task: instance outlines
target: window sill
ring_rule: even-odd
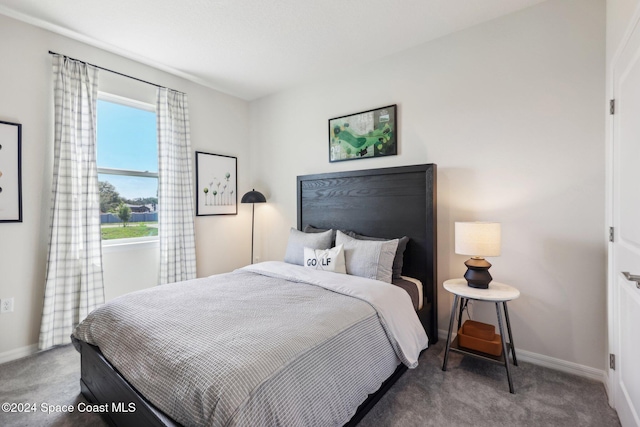
[[[107,253],[127,251],[157,249],[159,245],[159,239],[156,237],[152,238],[146,237],[140,238],[102,240],[102,252]]]

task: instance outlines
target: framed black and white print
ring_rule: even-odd
[[[237,214],[237,204],[238,200],[237,191],[237,158],[230,156],[220,155],[196,151],[196,196],[197,216],[218,215],[233,215]]]
[[[335,118],[329,120],[329,162],[335,162],[393,155],[397,155],[397,135],[396,104],[363,112]]]
[[[21,159],[21,124],[0,121],[0,223],[5,222],[22,222]]]

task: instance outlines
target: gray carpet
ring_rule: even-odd
[[[67,427],[94,426],[99,427],[108,425],[98,415],[75,412],[71,413],[46,413],[41,410],[41,404],[58,405],[73,405],[77,408],[78,402],[87,402],[80,393],[80,356],[73,346],[69,345],[47,351],[22,359],[0,365],[0,404],[7,402],[36,404],[36,412],[22,413],[5,413],[0,408],[0,426],[4,427],[23,426],[50,426]]]
[[[516,395],[509,394],[504,367],[453,353],[450,355],[448,371],[442,372],[443,340],[421,355],[419,368],[407,371],[362,421],[358,427],[453,426],[595,426],[600,427],[620,425],[615,411],[608,406],[605,390],[601,383],[521,362],[512,371]],[[46,414],[41,411],[41,403],[76,406],[80,402],[86,402],[80,394],[79,380],[80,372],[80,357],[72,346],[64,346],[17,361],[0,365],[0,402],[36,403],[38,412],[21,414],[0,412],[0,426],[105,426],[99,415],[75,412]]]

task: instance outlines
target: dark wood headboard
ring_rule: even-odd
[[[354,231],[360,234],[391,239],[406,236],[411,238],[404,256],[403,275],[419,279],[423,284],[423,308],[418,313],[432,344],[437,342],[437,291],[436,180],[436,164],[424,164],[411,166],[297,176],[298,229],[302,230],[307,224],[319,228],[329,228]]]

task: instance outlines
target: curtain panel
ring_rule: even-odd
[[[54,156],[49,243],[44,302],[39,343],[39,349],[46,349],[56,345],[69,343],[72,331],[90,312],[104,302],[104,294],[100,226],[98,181],[96,163],[96,118],[98,70],[90,65],[54,54],[53,61],[54,95]]]
[[[157,88],[157,125],[159,160],[158,194],[160,261],[159,283],[164,284],[196,278],[196,265],[194,223],[193,181],[192,174],[189,116],[187,95],[167,88]]]

